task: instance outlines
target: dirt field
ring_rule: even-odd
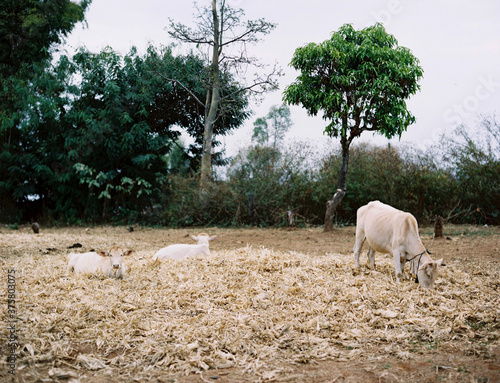
[[[395,283],[391,258],[386,255],[376,254],[377,271],[367,270],[365,253],[361,258],[362,270],[355,270],[352,253],[355,227],[346,227],[324,234],[320,228],[268,229],[165,229],[113,227],[42,229],[37,236],[25,227],[16,230],[0,227],[0,263],[2,278],[0,324],[0,381],[41,382],[230,382],[500,382],[500,227],[444,226],[445,239],[432,240],[432,228],[421,228],[422,240],[435,259],[444,258],[445,263],[433,291],[420,289],[412,280]],[[68,274],[66,267],[68,253],[105,249],[117,244],[136,251],[126,260],[128,271],[124,280]],[[193,243],[189,236],[202,231],[219,237],[210,247],[212,253],[208,258],[153,264],[151,258],[157,249],[173,243]],[[9,270],[16,270],[15,296],[16,371],[10,375],[7,361],[9,329],[7,278]]]

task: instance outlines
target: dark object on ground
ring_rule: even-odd
[[[38,223],[36,222],[34,222],[31,227],[32,227],[32,229],[35,234],[39,234],[39,230],[40,228]]]
[[[442,217],[440,216],[436,216],[436,218],[434,228],[434,238],[442,238],[443,236],[443,223],[444,221]]]
[[[133,232],[134,230],[134,229],[131,225],[128,229],[129,232]]]
[[[78,243],[74,243],[74,244],[68,247],[68,249],[79,248],[83,247],[82,246],[82,244]]]

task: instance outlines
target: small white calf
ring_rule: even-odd
[[[102,273],[110,277],[121,279],[125,272],[125,266],[122,262],[122,257],[128,255],[134,251],[128,250],[126,251],[120,247],[113,247],[107,252],[100,251],[98,252],[91,252],[79,254],[69,254],[68,271],[78,273]]]
[[[193,240],[197,241],[197,245],[185,244],[175,244],[161,249],[154,254],[153,260],[158,260],[169,259],[180,260],[191,257],[204,256],[210,255],[209,246],[209,241],[217,239],[217,236],[208,237],[208,234],[203,233],[196,236],[190,236]]]
[[[442,259],[434,262],[419,238],[417,220],[410,213],[406,213],[378,201],[373,201],[359,208],[357,213],[356,239],[354,248],[355,266],[359,269],[359,255],[365,239],[369,247],[367,255],[371,268],[375,268],[374,255],[376,251],[383,253],[392,253],[397,281],[401,278],[406,262],[410,263],[410,272],[416,276],[416,280],[423,288],[432,288],[438,275],[438,268],[442,263]]]

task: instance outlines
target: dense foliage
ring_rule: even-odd
[[[323,119],[329,122],[324,131],[331,136],[352,141],[364,131],[374,131],[389,138],[402,134],[415,119],[407,109],[406,100],[420,88],[418,83],[423,73],[418,60],[408,48],[399,46],[395,37],[387,33],[381,23],[361,30],[355,30],[351,24],[345,24],[327,40],[318,44],[312,43],[296,49],[290,65],[300,72],[296,80],[284,90],[284,100],[288,103],[303,106],[311,116],[321,112]]]
[[[92,0],[83,0],[78,3],[68,0],[47,0],[43,1],[33,0],[3,0],[0,9],[0,79],[5,80],[14,75],[20,77],[29,78],[31,65],[38,64],[50,58],[54,44],[58,44],[73,28],[77,22],[83,21],[85,12]]]
[[[2,151],[4,177],[1,186],[3,220],[35,219],[50,222],[54,220],[71,223],[85,221],[134,220],[149,214],[159,199],[166,176],[171,170],[185,172],[189,169],[195,172],[199,165],[203,124],[203,113],[194,99],[182,88],[176,87],[156,73],[179,79],[191,86],[191,91],[201,98],[206,94],[203,84],[206,67],[196,55],[174,56],[170,48],[159,50],[151,47],[143,57],[133,50],[123,58],[109,47],[96,54],[82,49],[71,58],[64,56],[54,65],[35,73],[22,91],[27,100],[20,121],[4,131],[3,139],[12,149]],[[222,135],[239,126],[248,115],[246,95],[228,76],[221,78],[229,91],[235,91],[231,101],[232,107],[222,114],[214,128],[215,137]],[[191,136],[194,142],[189,148],[180,150],[179,139],[181,129]],[[218,153],[214,158],[215,163],[223,164],[222,154]]]
[[[44,153],[45,145],[39,142],[47,136],[54,139],[49,130],[42,132],[43,128],[50,126],[63,106],[61,100],[63,89],[60,79],[46,71],[55,48],[73,28],[77,22],[82,21],[90,0],[83,0],[78,3],[68,0],[8,0],[3,2],[0,11],[0,211],[5,221],[22,217],[22,206],[28,202],[27,197],[34,189],[39,177],[47,172],[46,164],[52,161],[51,155]]]

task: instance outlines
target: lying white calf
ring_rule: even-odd
[[[209,246],[209,241],[217,239],[217,236],[208,237],[208,234],[203,233],[196,236],[190,236],[193,240],[197,241],[197,245],[183,244],[175,244],[161,249],[155,253],[152,260],[158,260],[169,259],[180,260],[191,257],[204,256],[210,255]]]
[[[69,258],[68,269],[69,272],[82,273],[102,273],[110,277],[121,279],[125,272],[125,266],[122,262],[122,257],[128,255],[134,251],[132,250],[128,250],[126,251],[120,247],[113,247],[107,252],[100,251],[98,252],[91,252],[79,254],[70,254]]]

